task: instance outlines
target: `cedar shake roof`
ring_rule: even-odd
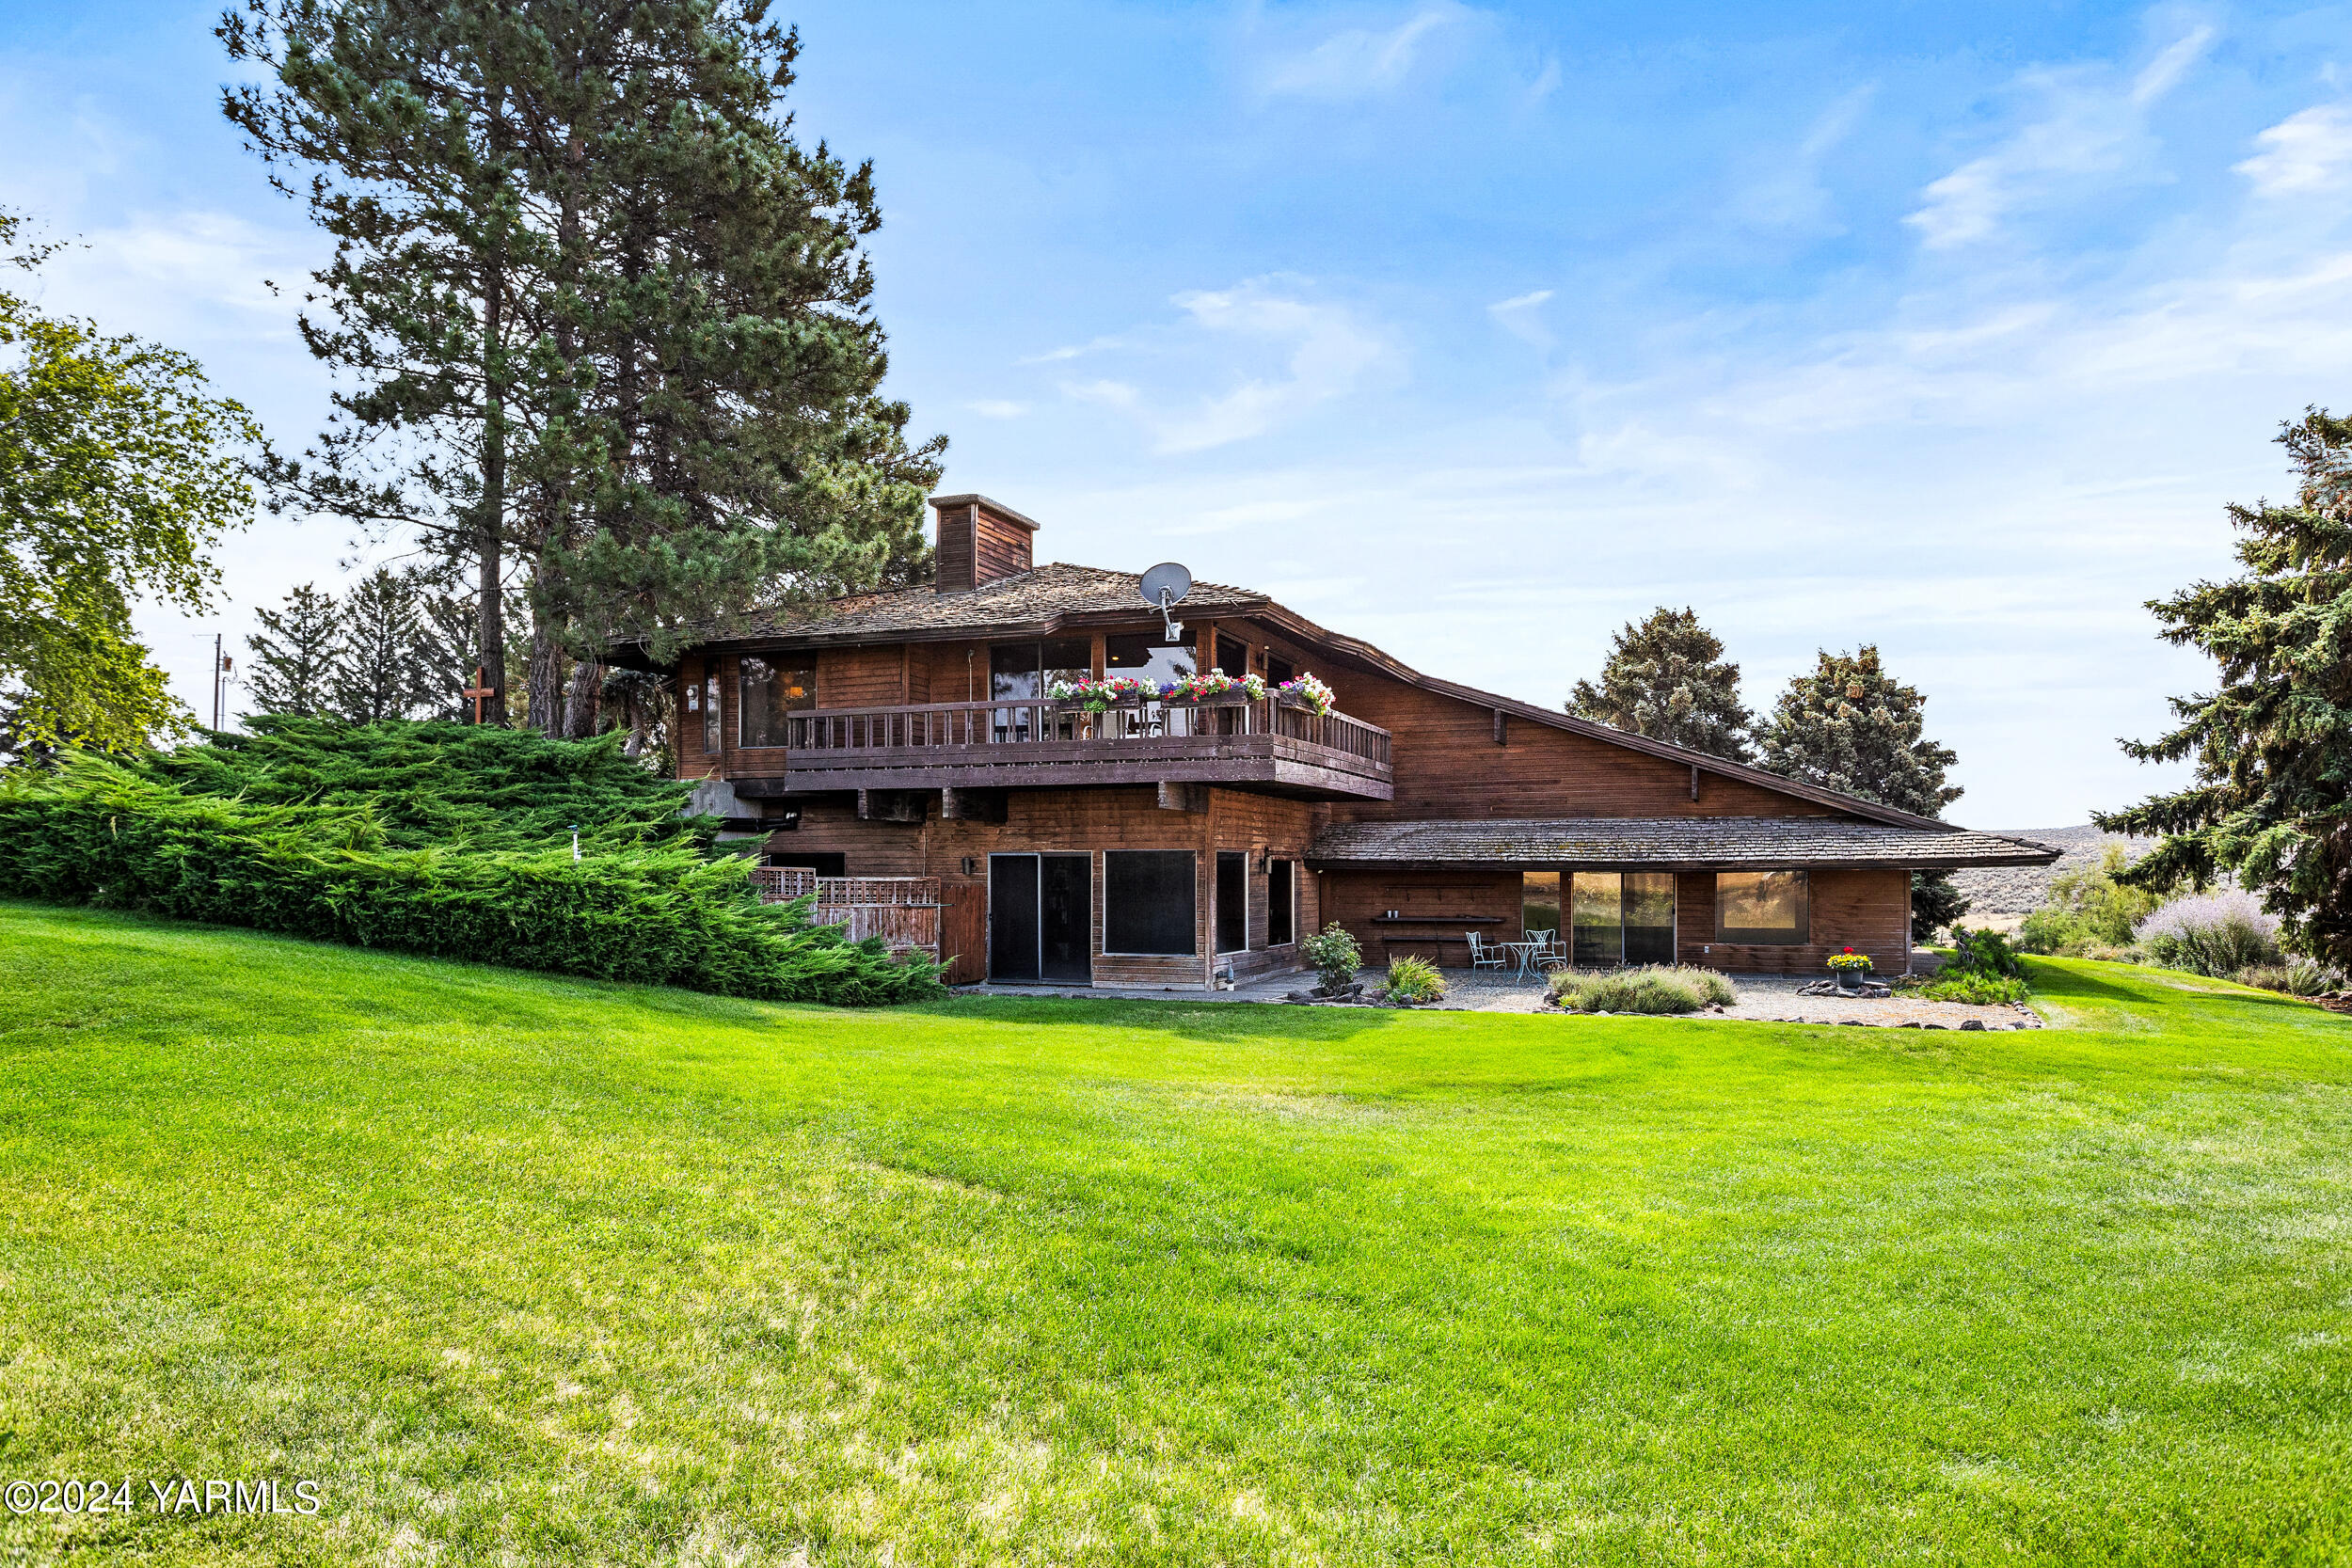
[[[1333,824],[1317,832],[1307,858],[1319,864],[1443,867],[1465,864],[1739,870],[1806,867],[1872,867],[1935,870],[1970,866],[2048,864],[2062,853],[2058,847],[1985,832],[1948,828],[1928,831],[1827,817],[1679,817],[1380,821]]]
[[[1051,634],[1067,626],[1106,618],[1139,619],[1155,613],[1139,594],[1139,575],[1062,563],[1049,563],[967,589],[941,593],[930,585],[842,598],[803,610],[778,612],[740,634],[719,640],[726,643],[786,641],[794,645],[868,641],[884,639],[936,640]],[[1265,595],[1225,585],[1197,582],[1179,607],[1184,615],[1248,612],[1266,606]]]
[[[697,636],[688,627],[686,644],[715,649],[802,648],[841,644],[1050,636],[1082,628],[1133,626],[1155,613],[1139,594],[1140,574],[1054,562],[981,583],[974,589],[942,592],[932,585],[847,596],[805,607],[773,611],[743,631]],[[1917,834],[1953,835],[1962,832],[1949,824],[1575,716],[1422,673],[1362,640],[1328,630],[1255,591],[1198,580],[1178,608],[1181,616],[1249,615],[1304,643],[1339,656],[1418,689],[1671,762],[1712,776],[1746,781],[1779,794]],[[642,641],[627,640],[609,648],[607,657],[631,667],[650,669]],[[1931,858],[1899,863],[1926,866],[1951,863],[2046,863],[2033,846],[2010,860],[1953,862]],[[949,497],[949,503],[986,501],[984,497]]]

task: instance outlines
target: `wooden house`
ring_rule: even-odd
[[[1545,927],[1565,932],[1579,963],[1678,961],[1739,972],[1820,974],[1826,955],[1851,945],[1896,974],[1909,967],[1912,871],[2050,862],[2058,851],[1925,818],[1431,676],[1247,589],[1197,583],[1168,616],[1141,599],[1136,574],[1032,561],[1037,523],[980,495],[938,496],[935,584],[847,597],[691,647],[676,663],[679,768],[740,831],[759,834],[762,863],[838,879],[937,879],[951,979],[1196,989],[1300,966],[1298,941],[1332,920],[1353,932],[1372,963],[1405,951],[1461,964],[1471,933],[1504,941]],[[1311,673],[1334,693],[1327,713],[1275,698],[1132,703],[1095,712],[1052,696],[1057,686],[1121,675],[1166,683],[1213,669],[1274,686]]]

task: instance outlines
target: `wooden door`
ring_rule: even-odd
[[[951,985],[976,984],[986,977],[986,889],[978,884],[949,884],[942,889],[941,954],[949,962],[945,979]]]

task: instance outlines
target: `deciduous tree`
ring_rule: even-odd
[[[0,289],[0,749],[40,752],[66,740],[99,749],[134,749],[185,723],[185,714],[131,627],[131,608],[145,596],[197,613],[208,608],[218,573],[207,555],[227,532],[249,522],[253,501],[239,449],[259,439],[259,430],[240,404],[212,395],[199,365],[186,355],[129,337],[104,335],[89,322],[44,314],[14,293]],[[0,252],[17,245],[23,219],[0,213]],[[49,246],[18,250],[5,260],[28,271],[49,255]]]

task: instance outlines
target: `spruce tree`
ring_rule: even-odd
[[[414,717],[437,695],[428,686],[432,673],[419,658],[423,631],[419,586],[412,572],[380,567],[354,586],[342,601],[342,626],[331,674],[333,708],[355,724]]]
[[[2107,832],[2161,837],[2157,847],[2116,879],[2126,884],[2159,890],[2183,879],[2201,886],[2228,871],[2279,917],[2290,944],[2336,965],[2352,964],[2352,421],[2313,407],[2280,431],[2298,483],[2294,504],[2230,505],[2241,573],[2221,582],[2200,581],[2167,599],[2150,601],[2165,641],[2208,653],[2219,667],[2215,689],[2171,702],[2179,726],[2152,741],[2122,743],[2127,753],[2145,762],[2195,761],[2190,786],[2093,819]]]
[[[258,609],[255,615],[264,631],[246,638],[251,656],[245,682],[257,706],[254,713],[316,716],[332,708],[335,671],[342,641],[341,614],[333,595],[303,583],[285,596],[283,612]]]
[[[1955,752],[1923,737],[1924,698],[1916,689],[1898,683],[1883,670],[1876,646],[1864,645],[1853,656],[1820,653],[1816,670],[1791,679],[1759,735],[1760,766],[1772,772],[1933,818],[1963,792],[1946,783],[1947,770],[1958,760]],[[1970,907],[1947,872],[1913,874],[1912,909],[1914,937],[1923,941],[1959,919]]]
[[[429,577],[420,584],[417,635],[412,653],[423,696],[421,717],[470,721],[473,704],[461,693],[475,686],[475,672],[480,660],[476,638],[479,619],[473,595],[452,590],[441,578]]]
[[[1677,610],[1661,606],[1641,622],[1629,622],[1616,633],[1598,683],[1578,680],[1566,706],[1570,713],[1637,734],[1739,762],[1748,761],[1748,733],[1754,721],[1740,698],[1740,666],[1723,659],[1724,643],[1700,624],[1691,609]]]

